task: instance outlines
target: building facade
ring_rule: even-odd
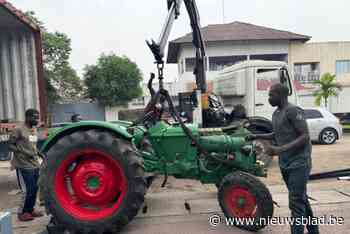
[[[208,87],[211,88],[211,82],[218,74],[221,70],[236,63],[247,60],[268,60],[288,62],[290,46],[295,43],[297,44],[304,43],[311,38],[308,36],[255,25],[241,22],[234,22],[227,24],[221,24],[209,25],[201,29],[206,46],[206,64]],[[168,55],[167,62],[176,64],[178,65],[179,83],[183,83],[182,87],[185,87],[185,91],[192,91],[194,87],[194,78],[193,73],[195,58],[194,49],[192,45],[192,37],[190,33],[182,37],[177,39],[169,43]]]
[[[308,36],[240,22],[234,22],[229,24],[224,24],[210,25],[202,28],[202,32],[206,45],[206,64],[208,88],[209,92],[212,86],[210,81],[216,78],[220,70],[244,60],[270,60],[287,62],[296,81],[298,94],[299,104],[306,107],[310,107],[315,106],[313,93],[317,87],[312,84],[314,80],[318,80],[323,74],[328,73],[335,74],[337,78],[337,82],[341,85],[342,90],[337,97],[330,98],[328,108],[332,113],[350,113],[350,105],[346,105],[350,100],[350,42],[323,42],[313,43],[307,42],[312,38]],[[195,82],[193,74],[194,64],[194,49],[191,43],[192,39],[191,33],[170,42],[169,46],[167,62],[177,64],[178,66],[178,81],[182,85],[177,85],[187,91],[191,91],[195,86]]]
[[[216,78],[221,70],[236,63],[247,60],[259,60],[282,61],[288,63],[295,80],[299,104],[305,107],[310,107],[315,106],[313,93],[316,88],[311,82],[319,79],[321,75],[328,72],[337,76],[337,82],[343,87],[338,97],[330,98],[328,108],[332,113],[350,113],[350,105],[346,105],[350,100],[350,42],[326,42],[312,43],[308,42],[312,37],[291,32],[274,29],[241,22],[234,22],[227,24],[221,24],[209,25],[201,29],[206,46],[206,69],[208,90],[212,92],[212,80]],[[167,83],[166,87],[176,103],[178,103],[176,96],[180,93],[193,91],[195,87],[195,78],[193,74],[195,63],[195,51],[192,44],[192,35],[188,34],[169,43],[167,63],[178,65],[178,77],[177,82],[171,83]],[[133,101],[126,107],[119,107],[111,108],[106,111],[106,120],[113,120],[118,119],[118,112],[122,109],[136,110],[137,109],[143,109],[150,99],[150,95],[145,84],[144,86],[144,97]],[[156,83],[154,89],[158,89]]]
[[[246,41],[224,42],[212,42],[206,43],[206,63],[207,77],[209,81],[213,79],[217,76],[218,72],[229,66],[242,61],[260,59],[265,60],[288,61],[289,41],[285,40],[266,40],[262,41]],[[190,82],[193,82],[194,56],[193,48],[191,44],[186,44],[181,46],[181,50],[179,53],[178,68],[179,76],[179,80]]]
[[[305,89],[298,90],[299,98],[299,102],[304,106],[315,106],[313,93],[317,87],[312,84],[314,80],[318,80],[324,73],[336,74],[337,82],[341,85],[342,89],[337,97],[330,98],[328,108],[331,112],[339,114],[344,113],[350,113],[350,105],[348,104],[350,100],[350,42],[317,42],[313,43],[294,43],[290,45],[289,56],[288,60],[294,74],[294,79],[300,82]]]

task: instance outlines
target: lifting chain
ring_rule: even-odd
[[[164,73],[164,62],[160,63],[157,63],[158,75],[159,83],[160,87],[158,88],[162,89],[164,88],[163,83],[164,75],[163,77]]]

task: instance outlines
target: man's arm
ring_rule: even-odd
[[[271,146],[271,150],[275,153],[278,154],[282,152],[288,151],[288,150],[302,147],[310,141],[310,138],[307,124],[303,110],[301,108],[295,107],[296,108],[291,108],[287,113],[287,117],[293,126],[295,130],[297,133],[297,138],[293,141],[289,143],[279,147]]]
[[[273,133],[263,134],[258,134],[256,135],[256,139],[269,140],[273,140],[275,135],[275,133],[271,132]]]
[[[10,151],[15,152],[17,152],[18,151],[16,143],[17,139],[19,139],[20,135],[20,133],[18,129],[14,129],[10,134],[9,140],[8,142]]]
[[[22,135],[19,129],[14,129],[12,133],[10,134],[9,143],[9,147],[10,151],[14,152],[15,153],[21,153],[29,157],[33,157],[34,156],[31,152],[24,148],[16,144],[18,140],[22,137]]]
[[[154,77],[155,79],[155,74],[153,73],[151,73],[150,78],[148,82],[148,85],[147,86],[150,92],[152,98],[155,94],[155,90],[154,90],[152,85],[153,81]]]
[[[254,134],[248,135],[246,139],[249,141],[252,140],[260,139],[263,140],[273,140],[275,135],[274,133],[269,133],[267,134]]]

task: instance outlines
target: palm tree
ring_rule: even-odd
[[[313,84],[318,85],[318,89],[313,93],[313,96],[315,96],[315,104],[319,107],[323,98],[324,100],[325,106],[327,109],[328,105],[328,101],[329,97],[336,96],[338,96],[339,91],[341,91],[341,87],[336,81],[336,75],[333,75],[329,73],[324,73],[326,74],[322,75],[321,79],[317,80],[314,81]]]

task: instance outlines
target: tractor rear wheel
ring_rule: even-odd
[[[226,217],[230,219],[233,224],[239,228],[251,231],[258,231],[266,226],[269,218],[273,216],[273,202],[271,194],[265,185],[259,180],[250,174],[242,172],[234,172],[224,177],[220,185],[218,192],[218,199],[220,206]]]
[[[46,209],[52,215],[59,225],[65,226],[71,233],[94,233],[99,234],[118,231],[136,216],[143,202],[146,190],[146,182],[144,178],[143,161],[131,144],[131,143],[103,130],[89,130],[87,131],[79,131],[63,137],[47,151],[47,160],[42,177],[44,186],[43,191]]]

